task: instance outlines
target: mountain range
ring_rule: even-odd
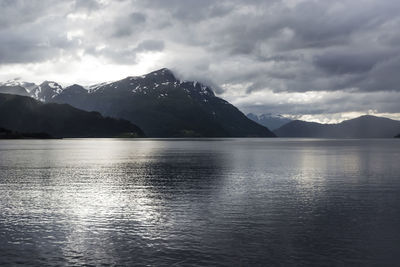
[[[273,131],[279,128],[287,123],[291,122],[292,120],[281,115],[268,114],[264,114],[258,115],[252,113],[248,113],[246,116],[250,119],[258,123],[259,124],[264,126],[268,128]]]
[[[18,79],[14,79],[16,80],[11,80],[4,83],[0,83],[0,93],[5,93],[18,95],[25,96],[29,96],[35,99],[40,101],[45,102],[49,101],[57,95],[61,93],[63,90],[62,86],[55,82],[49,81],[45,81],[39,85],[29,82],[25,82]]]
[[[0,92],[28,95],[45,103],[69,104],[74,107],[88,111],[97,111],[106,116],[125,119],[138,126],[150,137],[274,137],[275,135],[267,128],[249,119],[235,107],[226,101],[216,96],[211,88],[199,82],[179,80],[169,69],[164,68],[142,76],[128,77],[119,81],[103,83],[86,87],[76,84],[63,88],[57,82],[47,81],[39,85],[16,81],[10,81],[0,85]],[[29,89],[25,86],[29,84]]]
[[[44,103],[36,100],[30,97],[0,93],[0,127],[19,133],[47,133],[34,136],[42,138],[48,135],[54,137],[117,137],[121,136],[126,137],[140,137],[144,135],[140,128],[125,120],[109,118],[103,117],[100,113],[83,111],[66,104]],[[5,129],[4,134],[10,136]],[[18,135],[26,136],[26,134],[20,134]],[[32,134],[29,135],[33,138]]]
[[[0,84],[0,93],[19,95],[25,97],[13,102],[14,107],[8,106],[8,110],[1,112],[0,127],[8,128],[14,131],[27,132],[40,132],[44,130],[48,133],[57,136],[114,136],[124,132],[132,132],[134,136],[163,137],[275,137],[348,138],[383,138],[394,137],[400,133],[400,121],[366,115],[361,117],[335,124],[324,124],[297,120],[293,121],[280,115],[267,114],[257,115],[250,113],[246,116],[235,107],[226,101],[216,96],[211,88],[199,82],[182,80],[178,78],[168,69],[164,68],[141,76],[131,76],[124,79],[112,82],[106,82],[85,87],[77,84],[64,88],[55,81],[45,81],[39,85],[19,80],[13,80]],[[69,120],[70,128],[60,126],[64,120]],[[33,126],[35,122],[43,126],[44,117],[48,120],[45,127]],[[18,105],[22,106],[24,113],[19,111]],[[101,117],[103,116],[122,119],[118,120]],[[76,124],[71,127],[73,119]],[[4,110],[4,102],[0,107]],[[35,107],[28,111],[30,106]],[[8,97],[2,96],[3,100]],[[6,117],[7,123],[3,122]]]
[[[392,138],[400,132],[400,121],[379,117],[369,115],[365,115],[354,119],[344,121],[337,124],[324,124],[313,122],[309,122],[297,120],[288,123],[273,132],[279,137],[298,137],[321,138]]]

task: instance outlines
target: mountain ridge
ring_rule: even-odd
[[[0,127],[0,139],[54,139],[54,137],[46,133],[23,133],[3,128]]]
[[[102,83],[86,87],[76,84],[66,87],[52,96],[47,97],[45,102],[66,103],[83,110],[90,111],[98,111],[105,116],[126,119],[139,126],[143,129],[147,136],[154,137],[276,137],[273,133],[266,128],[250,120],[238,109],[226,101],[216,96],[211,88],[199,82],[180,80],[166,67],[141,76],[130,76],[117,81]]]
[[[22,133],[46,133],[57,138],[76,137],[105,137],[132,136],[140,137],[144,136],[142,130],[128,121],[104,117],[99,112],[88,112],[73,107],[67,104],[45,103],[36,100],[30,97],[8,94],[0,94],[0,127]]]
[[[380,131],[373,121],[379,125],[383,123],[386,128],[397,127],[385,125],[394,123],[389,119],[376,117],[368,115],[334,124],[324,124],[297,120],[293,121],[280,115],[267,114],[257,115],[250,113],[245,116],[242,112],[226,101],[216,96],[211,88],[197,81],[187,81],[178,79],[170,69],[164,68],[139,76],[129,76],[120,80],[100,83],[84,87],[78,84],[74,84],[64,88],[54,81],[45,81],[38,85],[18,79],[0,83],[0,93],[14,93],[26,96],[30,96],[45,103],[66,103],[83,110],[90,111],[97,111],[106,116],[125,119],[137,125],[144,125],[144,129],[151,137],[272,137],[276,135],[283,137],[304,137],[349,138],[388,137],[392,130],[387,133]],[[391,135],[391,137],[396,136],[398,132]],[[272,129],[273,133],[267,129]]]
[[[400,130],[400,121],[398,121],[383,117],[378,117],[370,115],[364,115],[356,118],[348,120],[335,124],[324,124],[313,122],[309,122],[297,120],[288,123],[273,132],[280,137],[288,137],[333,138],[390,138],[396,135]]]

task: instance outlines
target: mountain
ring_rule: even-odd
[[[24,96],[31,96],[28,94],[30,93],[26,91],[26,89],[20,86],[1,86],[0,84],[0,93],[8,94],[12,94]]]
[[[394,136],[400,132],[400,121],[393,120],[386,118],[366,115],[353,119],[344,121],[337,124],[323,124],[312,122],[308,122],[296,120],[288,123],[273,132],[280,137],[300,137],[323,138],[389,138]]]
[[[184,81],[177,79],[171,71],[164,68],[139,77],[128,77],[118,81],[93,85],[86,88],[79,85],[71,85],[46,101],[58,103],[66,103],[78,108],[90,111],[98,111],[104,115],[128,120],[142,128],[147,136],[154,137],[274,137],[273,133],[266,128],[250,120],[235,107],[223,99],[216,97],[210,88],[198,82],[192,81]]]
[[[41,84],[40,85],[35,87],[30,91],[30,95],[37,100],[43,101],[44,102],[49,101],[59,94],[63,91],[62,86],[60,85],[55,82],[50,81],[46,81]]]
[[[14,94],[19,95],[26,96],[30,96],[30,90],[37,86],[33,83],[30,83],[21,81],[18,79],[13,79],[15,80],[10,80],[4,83],[0,83],[0,93]]]
[[[248,113],[246,116],[250,119],[266,127],[271,130],[275,130],[279,128],[285,124],[291,122],[292,120],[281,115],[266,114],[256,115],[252,113]]]
[[[17,95],[30,96],[35,99],[44,102],[48,102],[57,95],[61,93],[63,90],[62,86],[55,82],[51,81],[45,81],[39,85],[37,85],[34,83],[21,81],[20,79],[13,79],[15,80],[10,80],[4,83],[0,83],[0,93],[16,94]]]
[[[394,137],[396,138],[400,138],[400,134],[399,134]]]
[[[125,120],[119,120],[103,117],[100,113],[83,111],[66,104],[58,104],[52,103],[46,104],[28,97],[8,94],[0,94],[0,126],[15,131],[25,133],[46,133],[55,137],[104,137],[127,136],[143,136],[143,132],[136,126]]]
[[[11,94],[26,96],[28,96],[30,95],[28,91],[23,87],[20,84],[7,82],[8,83],[0,83],[0,93]]]

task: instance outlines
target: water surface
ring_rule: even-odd
[[[205,266],[398,266],[400,257],[400,140],[243,139],[163,140],[151,139],[133,140],[111,139],[73,139],[69,140],[28,140],[0,141],[0,265],[26,265],[49,266],[94,265]]]

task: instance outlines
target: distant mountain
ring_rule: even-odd
[[[13,94],[17,95],[30,96],[35,99],[44,102],[48,102],[57,95],[61,93],[63,90],[62,86],[55,82],[51,81],[46,81],[37,86],[35,83],[25,82],[18,79],[13,79],[15,80],[10,80],[4,83],[0,83],[0,93],[4,93]]]
[[[250,119],[266,127],[271,130],[274,130],[279,128],[285,124],[291,122],[292,120],[281,115],[265,114],[260,115],[256,115],[252,113],[248,113],[246,116]]]
[[[400,134],[399,134],[394,137],[396,138],[400,138]]]
[[[24,88],[18,85],[11,86],[9,85],[1,85],[0,83],[0,93],[11,94],[19,95],[24,96],[30,96],[29,92]]]
[[[0,83],[0,93],[14,94],[19,95],[26,96],[30,96],[30,90],[37,86],[33,83],[24,82],[17,79],[14,80],[10,80],[4,83]]]
[[[147,136],[156,137],[274,137],[273,133],[266,128],[250,120],[235,107],[223,99],[216,97],[210,88],[198,82],[192,81],[184,81],[177,79],[169,69],[161,69],[142,76],[136,77],[128,77],[119,81],[99,84],[85,88],[79,85],[71,85],[53,96],[47,98],[45,102],[66,103],[78,108],[90,111],[98,111],[106,116],[126,119],[141,127]]]
[[[280,137],[300,137],[323,138],[391,138],[400,132],[400,121],[393,120],[386,118],[366,115],[353,119],[344,121],[337,124],[323,124],[312,122],[301,121],[297,120],[288,123],[273,132]]]
[[[55,137],[92,137],[143,136],[143,132],[136,126],[125,120],[118,120],[110,118],[105,118],[97,112],[89,112],[78,109],[65,104],[62,105],[53,103],[47,104],[37,101],[29,97],[7,94],[0,94],[0,126],[21,133],[46,133]]]

